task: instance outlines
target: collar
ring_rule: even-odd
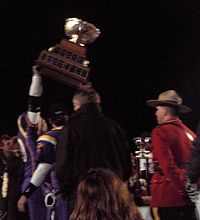
[[[102,110],[99,104],[95,103],[88,103],[82,106],[76,111],[72,114],[70,118],[74,118],[81,114],[102,114]]]
[[[58,126],[60,127],[55,127],[50,130],[60,130],[64,127],[62,126]]]
[[[181,123],[182,121],[178,118],[172,118],[167,120],[162,124],[175,123]]]

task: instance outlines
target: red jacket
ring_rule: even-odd
[[[187,201],[185,198],[185,182],[184,178],[186,173],[186,168],[188,165],[192,147],[192,142],[186,134],[186,132],[190,134],[194,139],[197,136],[179,119],[173,119],[175,120],[170,120],[159,126],[153,129],[151,136],[152,144],[152,149],[154,165],[155,172],[154,173],[151,180],[151,193],[152,197],[151,204],[152,207],[171,207],[182,206],[187,205]]]

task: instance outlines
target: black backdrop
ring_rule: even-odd
[[[96,41],[88,46],[88,54],[91,70],[90,79],[102,97],[102,107],[105,114],[118,121],[125,130],[130,141],[136,136],[140,136],[142,132],[149,132],[156,125],[154,110],[145,105],[147,99],[156,99],[159,93],[169,89],[174,89],[182,95],[185,104],[193,108],[192,113],[180,116],[188,126],[195,130],[200,110],[200,95],[199,91],[200,77],[200,18],[199,1],[186,0],[178,1],[157,1],[138,0],[132,1],[80,1],[52,0],[50,1],[6,1],[1,7],[1,46],[0,111],[0,133],[9,133],[13,135],[16,133],[16,120],[18,115],[26,109],[27,96],[31,78],[31,67],[42,49],[47,49],[60,41],[65,36],[63,27],[65,19],[69,17],[77,17],[92,23],[101,30],[101,35]],[[56,101],[65,102],[71,112],[72,111],[71,100],[73,89],[49,79],[44,79],[43,114],[47,111],[49,105]]]

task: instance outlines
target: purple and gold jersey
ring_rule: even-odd
[[[55,173],[55,153],[58,140],[62,130],[63,126],[61,126],[59,127],[54,128],[40,136],[37,141],[37,148],[40,153],[38,161],[40,163],[47,163],[52,165],[52,168],[49,175],[52,188],[55,189],[59,189],[57,179]]]
[[[22,192],[26,188],[36,168],[37,164],[37,155],[36,140],[37,138],[36,127],[31,126],[31,125],[29,122],[25,112],[19,116],[17,121],[18,127],[18,141],[20,148],[21,153],[23,161],[25,165],[24,176],[24,181],[22,185]]]

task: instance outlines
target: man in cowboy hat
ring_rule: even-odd
[[[179,113],[186,113],[191,111],[190,108],[182,104],[182,99],[176,91],[172,90],[165,91],[159,95],[157,100],[149,100],[146,102],[148,106],[156,108],[156,115],[158,126],[152,130],[151,136],[154,167],[154,173],[151,180],[151,193],[152,197],[151,202],[152,211],[155,219],[164,220],[171,219],[182,220],[195,219],[193,205],[185,198],[185,180],[186,170],[188,165],[192,147],[192,142],[196,136],[179,118]]]

